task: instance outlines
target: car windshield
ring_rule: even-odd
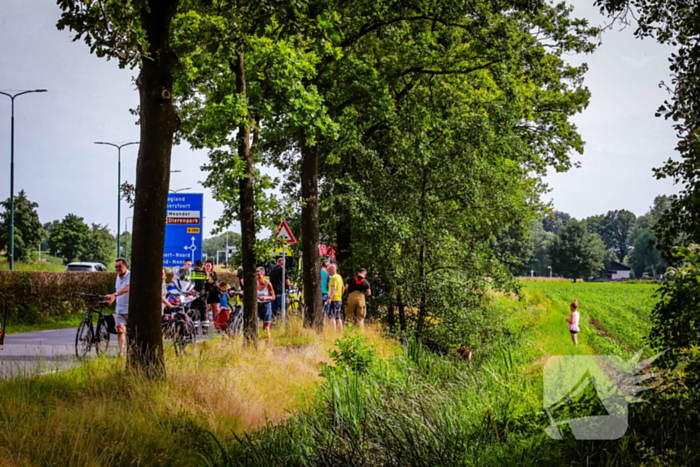
[[[66,271],[93,271],[93,267],[92,266],[78,265],[71,265],[67,266]]]

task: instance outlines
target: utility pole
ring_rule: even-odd
[[[11,153],[10,176],[10,188],[11,190],[10,197],[10,270],[14,270],[14,216],[15,212],[14,203],[14,99],[19,96],[30,93],[35,93],[48,92],[44,89],[32,90],[23,91],[13,95],[1,91],[0,94],[7,96],[11,99]]]
[[[120,156],[121,148],[130,145],[139,144],[139,142],[131,142],[120,145],[108,142],[96,142],[93,144],[107,145],[115,147],[118,149],[118,186],[117,184],[118,192],[118,206],[117,219],[118,217],[117,226],[117,257],[121,257],[120,222],[120,216],[121,194],[121,181],[120,177],[121,169],[121,165]]]

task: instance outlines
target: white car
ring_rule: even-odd
[[[94,272],[104,272],[108,271],[106,267],[101,263],[91,262],[72,262],[67,265],[65,271],[71,271]]]

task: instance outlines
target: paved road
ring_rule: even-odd
[[[81,361],[75,356],[75,342],[77,327],[6,335],[4,345],[0,350],[0,378],[6,378],[16,375],[30,376],[43,373],[62,370],[80,365]],[[108,353],[115,356],[117,352],[117,335],[111,335]],[[210,340],[216,337],[216,333],[205,336],[198,336],[198,341]],[[89,354],[94,358],[96,351],[92,350]]]
[[[5,344],[0,350],[0,377],[6,378],[16,374],[33,375],[67,368],[80,364],[75,355],[75,340],[77,328],[62,329],[5,335]]]

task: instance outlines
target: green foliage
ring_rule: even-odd
[[[328,351],[329,355],[337,367],[350,369],[359,373],[367,373],[376,363],[378,354],[375,344],[369,344],[367,338],[357,329],[351,329],[346,330],[342,338],[335,341],[338,350],[333,349]]]
[[[610,211],[605,215],[592,216],[586,220],[587,228],[589,233],[595,233],[600,236],[607,250],[613,252],[616,257],[615,260],[622,262],[627,255],[630,249],[630,239],[632,231],[635,226],[636,216],[631,211],[624,210],[618,210]]]
[[[39,204],[30,201],[26,196],[25,190],[21,190],[15,198],[14,235],[14,261],[28,261],[33,250],[37,249],[41,243],[44,235],[44,231],[38,217],[37,209]],[[0,250],[4,249],[6,258],[10,259],[10,219],[11,201],[9,197],[8,199],[0,203],[4,210],[0,226]]]
[[[116,237],[110,233],[106,226],[102,226],[98,224],[92,223],[91,231],[83,251],[80,256],[80,261],[99,262],[109,267],[116,257]]]
[[[546,215],[542,220],[542,226],[545,232],[557,235],[559,232],[560,228],[568,224],[573,218],[567,213],[558,210],[554,210],[551,214]]]
[[[585,223],[573,220],[560,229],[559,236],[553,240],[548,251],[549,256],[552,262],[552,268],[557,274],[574,280],[587,277],[602,268],[605,254],[605,246],[598,234],[591,234],[587,232]]]
[[[681,355],[695,347],[700,346],[700,293],[700,245],[692,244],[687,247],[678,247],[673,252],[675,261],[679,266],[667,269],[666,277],[673,280],[664,281],[659,290],[659,300],[652,313],[653,327],[650,337],[651,344],[660,349],[669,349],[664,358],[666,363],[671,367],[678,365],[681,360]]]
[[[52,255],[62,257],[66,263],[77,261],[86,253],[91,236],[91,230],[84,222],[83,218],[73,214],[69,214],[58,224],[53,226],[51,230],[48,243],[49,249]]]

